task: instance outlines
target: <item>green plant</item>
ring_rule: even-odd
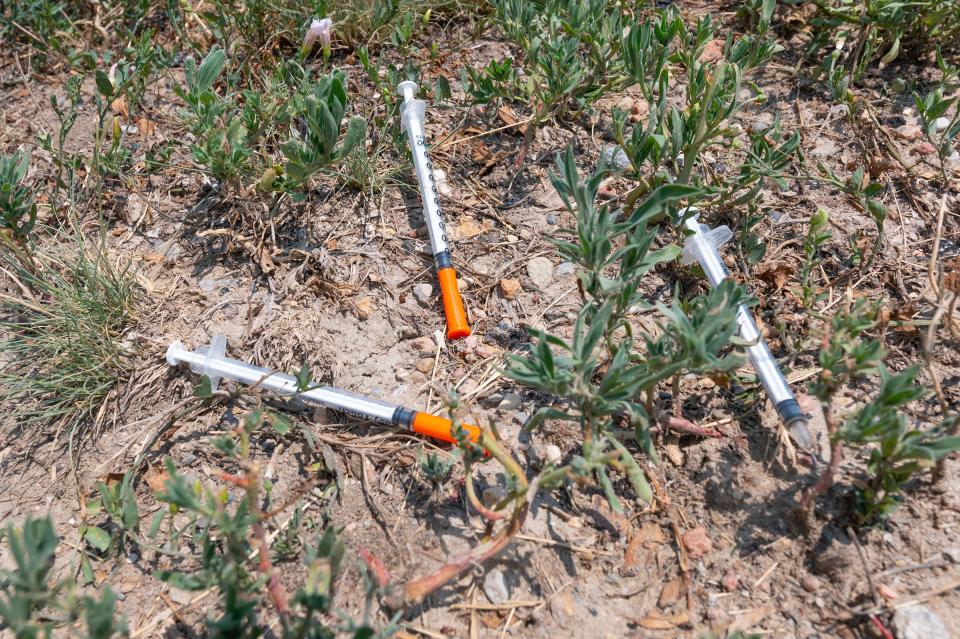
[[[857,491],[860,519],[865,523],[873,523],[886,517],[899,506],[904,485],[917,474],[933,468],[937,461],[960,448],[960,437],[942,436],[943,429],[923,430],[910,428],[903,410],[907,405],[923,396],[924,390],[915,381],[920,367],[914,366],[894,376],[882,365],[878,368],[880,388],[872,399],[843,424],[836,434],[836,438],[848,445],[867,446],[870,451],[866,480]]]
[[[815,271],[820,263],[819,253],[824,245],[832,236],[828,230],[829,220],[827,211],[819,207],[810,220],[808,231],[804,239],[803,246],[804,259],[801,269],[801,300],[804,307],[809,310],[822,298],[823,294],[819,293],[813,280]]]
[[[72,623],[82,615],[87,632],[83,635],[77,635],[74,629],[70,636],[84,636],[88,639],[110,639],[116,636],[128,636],[125,624],[114,620],[115,597],[109,587],[105,588],[102,597],[98,600],[88,596],[78,598],[71,582],[51,582],[51,574],[59,539],[49,518],[34,519],[28,516],[19,530],[11,522],[6,529],[6,538],[16,569],[0,571],[0,619],[17,639],[36,639],[40,637],[49,637],[55,628]]]
[[[37,54],[28,56],[37,69],[47,64],[50,52],[62,52],[72,32],[73,20],[71,14],[76,7],[71,3],[48,0],[25,0],[21,2],[4,3],[0,10],[0,40],[6,43],[18,42],[27,44],[35,50]]]
[[[652,500],[652,492],[641,463],[619,438],[625,434],[635,439],[649,458],[657,462],[651,436],[652,424],[659,416],[652,395],[657,383],[691,370],[721,376],[740,366],[743,358],[728,348],[737,344],[735,318],[739,304],[750,304],[742,289],[729,279],[706,295],[685,302],[676,297],[672,308],[657,305],[663,318],[655,334],[643,333],[635,337],[630,315],[638,308],[649,306],[638,290],[643,274],[678,255],[676,246],[650,251],[657,233],[651,222],[669,215],[668,207],[697,194],[695,187],[666,184],[630,212],[596,204],[596,193],[607,171],[603,159],[595,172],[581,181],[570,149],[558,158],[551,180],[569,211],[577,217],[577,228],[556,241],[559,253],[579,266],[582,302],[570,339],[529,328],[533,341],[527,354],[508,356],[504,372],[509,378],[552,395],[552,405],[540,408],[526,427],[533,430],[549,419],[576,421],[582,432],[581,452],[564,465],[549,464],[531,478],[505,450],[493,426],[483,429],[476,443],[469,442],[456,417],[457,401],[453,394],[447,401],[464,464],[466,501],[487,522],[487,534],[479,545],[439,566],[434,572],[409,582],[387,602],[396,607],[415,604],[461,573],[501,552],[521,529],[530,505],[539,490],[554,490],[570,480],[599,485],[614,512],[624,510],[612,473],[620,474],[643,504]],[[473,468],[482,463],[499,463],[505,478],[505,496],[495,505],[484,504],[477,496],[473,484]],[[671,427],[672,418],[663,419],[660,427]],[[675,409],[679,415],[680,398],[675,396]],[[496,533],[493,528],[499,520],[505,520]]]
[[[356,147],[362,144],[366,134],[366,120],[358,116],[351,118],[339,147],[340,130],[347,104],[347,96],[344,88],[345,76],[337,70],[332,74],[322,78],[305,93],[303,100],[303,128],[291,127],[291,138],[281,147],[288,160],[284,173],[297,184],[304,182],[314,174],[328,165],[339,162]]]
[[[30,153],[19,148],[12,156],[0,155],[0,230],[7,238],[20,245],[26,242],[36,222],[37,209],[32,190],[23,184],[29,167]]]
[[[889,65],[902,53],[908,50],[916,59],[940,44],[955,42],[960,32],[960,8],[951,0],[932,0],[921,2],[894,0],[872,0],[866,3],[853,0],[815,0],[816,13],[810,23],[812,35],[807,52],[812,57],[830,49],[843,54],[843,64],[849,71],[848,77],[855,82],[859,80],[868,66],[875,61]]]
[[[871,266],[881,247],[884,239],[883,229],[888,213],[886,206],[876,197],[884,191],[883,185],[877,182],[871,182],[863,166],[859,167],[846,179],[841,178],[830,168],[819,161],[818,168],[822,177],[827,183],[843,192],[856,209],[870,217],[876,226],[877,235],[869,256],[861,263],[862,269]]]
[[[62,232],[49,238],[48,243],[34,248],[32,261],[28,266],[9,252],[0,251],[0,263],[16,287],[17,295],[0,294],[0,349],[4,354],[4,363],[0,369],[0,399],[17,430],[28,433],[51,425],[73,429],[85,423],[98,423],[103,417],[102,405],[131,369],[120,338],[135,321],[137,295],[133,275],[128,266],[117,266],[108,257],[101,241],[90,242],[75,232]]]
[[[55,95],[50,95],[50,104],[58,120],[56,144],[49,133],[38,136],[38,144],[51,155],[55,167],[54,192],[54,203],[59,204],[60,191],[65,190],[70,201],[74,202],[76,198],[76,183],[77,174],[83,163],[82,157],[77,153],[68,152],[65,148],[66,141],[77,120],[82,97],[81,92],[84,77],[78,74],[68,78],[65,88],[65,101],[62,105]]]
[[[921,121],[924,135],[936,150],[941,176],[944,186],[949,183],[946,165],[948,158],[957,159],[958,153],[955,145],[960,133],[960,110],[957,106],[956,90],[960,87],[960,68],[947,65],[938,49],[936,58],[938,68],[943,76],[935,88],[924,96],[914,93],[916,108]]]
[[[80,528],[80,537],[100,553],[118,555],[122,552],[127,539],[132,535],[136,535],[139,523],[139,512],[132,484],[132,474],[126,472],[121,481],[111,483],[97,482],[98,498],[86,504],[86,518],[92,518],[104,513],[108,519],[107,525],[82,524]],[[88,557],[84,553],[81,567],[88,582],[94,580]]]
[[[517,167],[521,164],[534,133],[539,126],[554,118],[565,119],[588,108],[605,94],[627,84],[620,53],[620,33],[624,22],[622,7],[602,0],[579,2],[572,0],[495,0],[497,21],[504,33],[521,49],[518,66],[506,59],[492,62],[480,70],[464,69],[462,80],[470,104],[489,104],[504,101],[521,103],[532,111],[526,131],[524,145],[517,159]]]
[[[220,594],[222,606],[219,616],[207,618],[206,626],[210,637],[259,637],[266,627],[258,615],[262,591],[281,621],[282,636],[289,639],[334,637],[334,632],[323,619],[332,612],[334,585],[341,570],[346,550],[338,529],[330,526],[317,536],[303,557],[308,570],[304,584],[289,598],[271,561],[266,526],[271,515],[262,511],[260,506],[265,482],[250,455],[253,438],[272,416],[260,406],[249,413],[238,428],[213,442],[228,464],[239,468],[241,474],[219,473],[225,485],[215,489],[207,488],[179,473],[170,459],[165,460],[168,478],[158,498],[168,505],[168,511],[158,513],[151,528],[151,536],[158,536],[164,518],[168,518],[169,542],[160,548],[175,557],[184,557],[171,542],[188,535],[200,550],[199,570],[170,569],[157,572],[157,577],[180,588],[193,591],[213,588]],[[387,587],[380,579],[366,579],[366,612],[361,623],[346,620],[338,629],[357,639],[389,636],[391,629],[378,634],[369,624],[370,601]],[[238,498],[231,498],[230,489],[241,490]]]
[[[429,483],[436,490],[448,481],[454,467],[459,458],[459,454],[447,455],[441,456],[433,451],[425,455],[422,450],[417,453],[417,462],[419,469],[423,476]]]
[[[801,494],[798,512],[804,522],[810,517],[815,499],[830,488],[843,455],[844,444],[873,445],[867,471],[870,476],[859,492],[860,520],[864,523],[872,523],[890,513],[898,503],[902,486],[916,473],[931,468],[937,460],[960,447],[960,438],[943,436],[941,430],[921,431],[909,428],[902,412],[904,407],[921,396],[923,391],[914,385],[918,368],[911,368],[898,375],[890,375],[882,364],[885,353],[879,341],[864,338],[864,334],[875,326],[877,308],[859,300],[850,310],[836,314],[824,327],[817,358],[821,371],[808,390],[820,401],[831,445],[829,463],[815,484]],[[879,374],[881,384],[877,393],[843,421],[834,412],[835,397],[839,391],[865,375],[874,372]]]
[[[716,28],[709,15],[699,20],[692,30],[688,32],[677,9],[660,11],[652,18],[632,25],[622,34],[621,45],[626,73],[639,86],[647,105],[646,121],[630,124],[626,113],[619,109],[613,111],[613,135],[629,162],[627,175],[639,183],[626,197],[629,204],[661,185],[670,182],[695,185],[701,189],[703,200],[730,208],[752,203],[767,180],[782,183],[784,171],[798,151],[800,139],[797,133],[785,139],[778,125],[751,135],[749,150],[737,176],[732,180],[700,174],[707,171],[701,160],[702,153],[714,145],[739,146],[738,131],[728,122],[743,108],[744,102],[740,95],[745,75],[766,62],[782,48],[768,38],[773,2],[764,2],[764,10],[755,32],[735,40],[728,34],[717,62],[703,61],[707,45],[714,41]],[[674,64],[680,69],[675,79],[685,79],[685,103],[680,106],[667,102]]]
[[[530,331],[536,341],[528,357],[509,356],[506,372],[511,378],[554,395],[566,408],[542,408],[531,421],[532,428],[547,418],[578,421],[583,432],[584,457],[593,465],[606,454],[602,441],[607,438],[617,451],[623,447],[612,435],[614,425],[625,420],[648,456],[656,460],[650,435],[651,424],[657,417],[651,394],[658,383],[689,370],[715,376],[729,373],[743,362],[736,353],[721,354],[731,343],[737,343],[735,317],[740,303],[751,303],[740,287],[728,280],[705,295],[683,303],[677,296],[672,307],[656,305],[663,318],[656,335],[644,333],[636,337],[628,316],[638,308],[649,306],[640,290],[643,277],[658,264],[675,258],[680,250],[674,245],[655,251],[649,250],[658,232],[650,223],[665,216],[670,205],[699,193],[693,186],[663,185],[629,213],[595,203],[596,192],[607,171],[603,163],[584,181],[580,181],[571,150],[557,160],[557,170],[550,178],[569,211],[576,214],[577,228],[567,233],[575,241],[556,240],[559,254],[580,268],[579,282],[583,300],[570,341],[539,331]],[[650,500],[650,491],[632,456],[624,455],[618,460],[625,464],[640,498]],[[595,472],[613,507],[620,509],[602,464]]]

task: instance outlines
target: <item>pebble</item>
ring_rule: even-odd
[[[505,393],[502,399],[498,405],[498,409],[506,411],[518,409],[521,405],[522,399],[518,393]]]
[[[492,508],[507,496],[506,490],[500,486],[490,486],[483,490],[481,497],[481,502],[488,508]]]
[[[709,553],[714,548],[705,528],[701,526],[692,529],[684,533],[682,540],[685,547],[691,559],[697,559]]]
[[[934,120],[934,126],[937,132],[943,131],[948,127],[950,123],[950,119],[944,116],[940,116]]]
[[[921,142],[916,145],[915,150],[916,154],[923,156],[928,156],[936,153],[936,148],[928,142]]]
[[[952,562],[956,564],[960,564],[960,547],[952,547],[944,550],[944,557],[948,559]]]
[[[547,462],[558,465],[562,458],[562,452],[560,448],[553,444],[548,444],[543,451]]]
[[[949,639],[950,636],[942,620],[927,607],[920,605],[912,605],[897,609],[893,616],[892,623],[895,636],[899,639]]]
[[[497,605],[501,604],[509,600],[510,594],[505,578],[502,572],[496,568],[486,573],[483,584],[483,590],[488,599],[492,604]]]
[[[558,222],[558,218],[556,214],[551,213],[546,216],[546,223],[549,225],[556,225]]]
[[[575,266],[572,262],[564,261],[557,265],[554,271],[555,276],[559,278],[568,275],[575,274]]]
[[[499,281],[499,285],[500,291],[506,299],[513,299],[521,289],[520,281],[515,279],[506,278]]]
[[[822,586],[822,581],[818,578],[812,575],[805,575],[801,581],[801,584],[804,590],[811,593],[818,591]]]
[[[922,131],[920,127],[915,125],[902,125],[895,130],[896,135],[902,139],[910,141],[918,139],[922,135]]]
[[[432,372],[434,366],[435,360],[433,357],[425,357],[418,360],[415,366],[417,370],[425,374]]]
[[[736,590],[739,586],[739,578],[735,571],[731,568],[726,571],[721,581],[721,584],[725,591],[732,592]]]
[[[529,261],[527,265],[527,274],[534,285],[541,290],[547,288],[553,281],[553,275],[554,267],[551,261],[547,257],[539,256]]]
[[[426,283],[418,283],[413,286],[413,293],[416,299],[422,304],[426,305],[430,303],[433,293],[433,288],[432,284]]]

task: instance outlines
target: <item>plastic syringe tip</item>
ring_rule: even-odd
[[[813,451],[814,445],[813,439],[808,427],[806,420],[796,420],[788,426],[793,437],[802,450]]]
[[[180,364],[183,360],[183,353],[188,352],[182,342],[177,339],[169,344],[165,357],[169,365],[176,366]]]
[[[413,100],[418,89],[417,83],[407,80],[400,83],[397,88],[398,93],[407,101]]]

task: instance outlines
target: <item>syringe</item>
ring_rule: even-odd
[[[329,386],[308,387],[305,391],[298,391],[298,380],[290,375],[278,373],[237,360],[225,357],[226,339],[224,335],[214,335],[209,347],[200,347],[194,352],[187,350],[180,341],[171,342],[166,352],[166,360],[172,367],[187,362],[193,372],[207,376],[214,391],[222,377],[285,395],[296,395],[303,399],[340,412],[360,420],[367,420],[412,431],[432,438],[455,443],[451,430],[451,420],[380,401],[355,395]],[[475,425],[462,424],[469,440],[476,442],[481,431]]]
[[[401,109],[401,121],[406,132],[418,181],[438,279],[440,285],[447,326],[447,338],[454,339],[468,336],[472,333],[468,324],[451,259],[444,221],[440,207],[436,181],[427,149],[424,133],[425,102],[415,99],[418,86],[414,81],[404,81],[399,84],[397,90],[404,99]]]
[[[807,426],[807,417],[800,407],[747,307],[741,304],[737,315],[740,337],[750,344],[747,349],[750,360],[774,407],[800,447],[806,450],[813,450],[813,441]],[[726,225],[712,229],[698,222],[697,215],[693,214],[684,223],[684,228],[690,232],[682,249],[681,263],[688,265],[699,262],[711,286],[716,287],[729,275],[718,252],[717,248],[732,237],[732,232]],[[681,215],[695,210],[691,208],[679,211]]]

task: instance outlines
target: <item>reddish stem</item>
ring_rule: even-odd
[[[826,492],[832,485],[843,455],[842,443],[839,439],[835,439],[835,435],[838,430],[838,426],[832,412],[830,397],[827,401],[822,403],[825,422],[829,437],[832,441],[830,452],[830,460],[817,482],[803,493],[797,508],[803,522],[807,522],[812,512],[815,499]]]
[[[664,416],[661,421],[666,427],[675,432],[710,438],[722,438],[727,435],[716,429],[702,427],[682,417],[674,416]]]

